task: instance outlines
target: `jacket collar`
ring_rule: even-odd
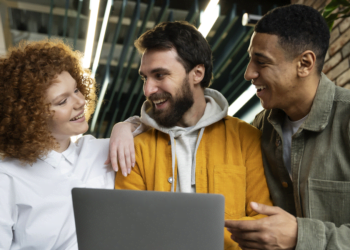
[[[324,130],[328,123],[332,108],[335,94],[335,84],[332,82],[322,73],[319,85],[316,94],[315,98],[308,117],[304,123],[302,128],[312,131],[318,132]]]
[[[335,87],[334,83],[329,80],[322,72],[321,77],[311,109],[307,118],[303,124],[301,128],[308,130],[318,132],[322,131],[327,126],[332,109],[335,92]],[[280,127],[283,123],[285,115],[284,111],[277,109],[273,109],[268,117],[268,121],[275,127]]]

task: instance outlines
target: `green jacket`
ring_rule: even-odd
[[[323,73],[309,115],[292,139],[291,152],[291,166],[293,183],[290,179],[289,174],[283,162],[283,142],[282,129],[285,113],[281,110],[275,109],[262,111],[254,120],[253,125],[262,131],[261,143],[265,173],[272,199],[275,205],[298,217],[298,239],[296,249],[318,250],[323,249],[350,249],[350,90],[335,86]]]

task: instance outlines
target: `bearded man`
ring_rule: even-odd
[[[120,171],[116,173],[116,189],[125,189],[196,193],[213,193],[225,195],[225,218],[245,220],[258,219],[264,216],[253,211],[248,203],[252,201],[271,205],[263,168],[260,144],[260,131],[239,119],[227,116],[228,104],[224,96],[215,90],[207,88],[210,84],[212,76],[212,55],[210,47],[205,39],[195,27],[185,22],[165,22],[148,31],[135,41],[135,45],[142,55],[141,64],[139,72],[144,81],[144,93],[147,99],[141,109],[141,123],[148,125],[151,129],[135,137],[135,150],[136,164],[127,178]],[[238,245],[230,238],[230,234],[225,230],[225,249],[239,249]]]

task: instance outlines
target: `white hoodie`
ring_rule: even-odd
[[[145,125],[156,129],[169,135],[172,149],[172,163],[173,175],[174,177],[175,159],[177,159],[178,176],[177,188],[177,192],[195,192],[195,178],[196,156],[197,150],[205,128],[206,127],[222,119],[227,115],[228,107],[228,103],[224,96],[219,92],[213,89],[205,88],[204,93],[206,104],[205,112],[202,117],[195,126],[185,128],[177,126],[167,128],[159,126],[156,122],[146,111],[148,106],[146,100],[141,109],[141,122]],[[134,133],[134,135],[144,131],[146,129],[144,126],[140,126]],[[172,185],[172,191],[174,191],[174,185]],[[135,122],[129,119],[126,121]]]

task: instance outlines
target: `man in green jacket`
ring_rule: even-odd
[[[246,80],[250,80],[257,87],[257,94],[265,110],[256,116],[254,125],[262,131],[262,149],[265,173],[273,202],[278,208],[255,203],[250,204],[257,213],[268,215],[268,217],[254,221],[226,221],[226,226],[232,234],[232,238],[244,249],[350,249],[350,95],[350,91],[336,86],[321,72],[328,47],[330,35],[326,23],[321,15],[311,7],[300,5],[291,5],[278,8],[266,14],[257,24],[248,51],[251,59],[245,74]]]

